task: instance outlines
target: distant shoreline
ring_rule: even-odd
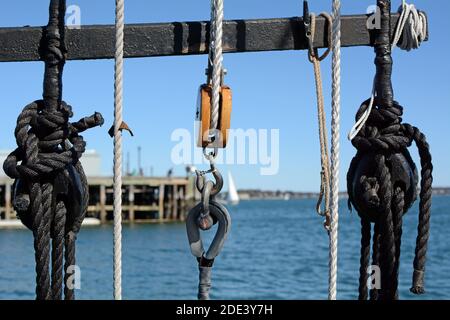
[[[289,200],[312,199],[316,199],[320,194],[316,192],[305,192],[283,191],[278,190],[276,191],[253,189],[243,189],[238,191],[239,198],[243,201],[248,200]],[[450,188],[444,187],[437,187],[433,189],[433,195],[450,196]],[[347,192],[339,192],[339,198],[342,199],[348,198]],[[222,198],[226,198],[227,192],[222,193]]]

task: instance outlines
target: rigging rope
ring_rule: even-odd
[[[116,27],[115,56],[115,74],[114,97],[114,183],[113,181],[114,197],[113,209],[114,215],[114,237],[113,241],[114,249],[114,255],[113,259],[114,267],[114,296],[115,300],[122,300],[122,286],[121,282],[122,274],[122,136],[120,128],[123,122],[122,118],[123,96],[123,77],[124,43],[124,0],[116,0],[116,19],[115,23]]]
[[[212,34],[210,47],[213,51],[212,56],[213,65],[212,74],[212,95],[211,118],[211,123],[210,127],[214,129],[218,127],[219,118],[220,98],[221,89],[223,82],[223,51],[222,47],[224,8],[224,0],[212,0],[212,18],[211,30]]]
[[[428,32],[428,25],[427,16],[422,12],[417,10],[413,4],[407,4],[405,0],[403,0],[402,5],[399,9],[400,16],[396,28],[393,41],[391,46],[392,50],[397,46],[403,50],[409,51],[413,49],[418,49],[427,36]],[[375,83],[376,79],[374,79],[370,101],[366,110],[363,114],[356,122],[347,137],[350,141],[354,139],[365,124],[370,114],[373,107],[375,98],[377,94]]]
[[[36,266],[36,300],[62,299],[62,287],[64,278],[64,291],[66,300],[74,299],[74,288],[68,277],[74,273],[70,270],[75,266],[75,240],[87,210],[88,200],[87,183],[82,166],[79,160],[84,152],[86,144],[80,133],[86,130],[103,124],[103,117],[98,113],[72,123],[68,120],[73,116],[72,107],[62,100],[62,77],[65,61],[66,49],[64,44],[65,26],[64,19],[66,7],[66,0],[50,0],[49,21],[43,41],[45,68],[43,100],[38,100],[26,106],[18,117],[15,132],[16,141],[18,146],[7,158],[4,163],[5,173],[15,180],[14,184],[13,205],[23,224],[33,231]],[[50,252],[51,256],[51,280],[49,274]],[[63,267],[63,253],[65,258]]]
[[[375,87],[378,94],[368,119],[352,142],[358,151],[351,163],[347,176],[347,187],[349,195],[349,207],[353,206],[357,209],[362,225],[359,295],[359,299],[364,300],[368,298],[367,272],[370,258],[370,223],[374,223],[374,227],[372,265],[379,265],[381,272],[381,287],[370,291],[370,300],[389,300],[398,299],[398,282],[402,229],[402,217],[412,205],[416,199],[418,179],[417,171],[408,149],[414,141],[417,146],[422,165],[420,186],[419,222],[414,263],[413,285],[410,291],[416,294],[424,293],[424,274],[430,223],[432,184],[432,159],[426,138],[417,127],[402,123],[403,108],[394,99],[391,77],[392,73],[392,63],[390,35],[390,0],[377,0],[381,11],[381,29],[377,32],[375,49],[376,55],[375,63],[377,67]],[[360,119],[370,104],[370,99],[362,104],[355,118]]]
[[[308,56],[309,61],[313,64],[315,80],[317,101],[319,136],[321,160],[321,179],[320,192],[316,207],[316,210],[319,215],[325,217],[324,227],[329,231],[330,223],[329,198],[330,196],[330,169],[327,134],[326,129],[326,119],[324,103],[323,88],[320,62],[324,60],[327,57],[331,50],[332,17],[326,13],[321,13],[320,16],[323,16],[326,20],[328,24],[328,48],[320,57],[317,48],[314,48],[314,41],[316,25],[316,18],[314,14],[309,15],[308,2],[304,0],[304,21],[309,45]],[[324,208],[322,211],[322,203],[324,203]]]
[[[330,209],[330,230],[329,235],[330,239],[329,254],[329,300],[336,300],[337,284],[337,271],[338,249],[338,236],[339,208],[338,204],[339,200],[339,187],[340,135],[340,99],[341,75],[340,71],[341,59],[341,0],[333,0],[332,7],[332,15],[333,19],[332,32],[332,120],[332,125],[331,164],[331,183],[330,190],[331,194]]]

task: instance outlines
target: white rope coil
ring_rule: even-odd
[[[396,46],[404,50],[408,51],[419,48],[422,43],[426,38],[428,33],[428,25],[427,16],[422,12],[418,11],[413,4],[407,4],[405,0],[403,0],[402,5],[399,9],[400,16],[397,24],[391,49],[394,50]],[[372,110],[376,95],[375,80],[374,81],[372,91],[371,99],[368,107],[352,128],[347,138],[351,141],[356,137],[365,124]]]
[[[330,239],[329,250],[329,289],[328,300],[336,300],[337,294],[337,272],[338,250],[338,234],[339,208],[338,204],[339,200],[339,184],[340,150],[340,102],[341,72],[341,4],[340,0],[333,0],[333,14],[332,37],[332,49],[333,53],[332,60],[332,131],[331,154],[331,185],[330,189],[331,193],[330,210],[330,230],[329,235]]]
[[[114,113],[114,179],[113,183],[114,197],[113,209],[114,217],[114,237],[113,241],[114,249],[114,255],[113,259],[114,267],[114,300],[122,300],[122,289],[121,285],[122,271],[122,252],[121,248],[122,236],[122,137],[120,129],[122,122],[123,92],[123,78],[124,34],[124,0],[116,0],[116,33],[115,56]]]
[[[427,17],[424,13],[417,10],[414,4],[407,4],[406,1],[403,1],[402,5],[399,9],[400,17],[397,25],[392,47],[394,49],[396,45],[403,50],[410,51],[413,49],[418,49],[422,43],[426,39],[428,32],[428,26]]]

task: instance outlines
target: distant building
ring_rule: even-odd
[[[88,177],[97,177],[102,176],[101,171],[101,157],[99,153],[96,152],[98,151],[92,150],[87,150],[83,155],[81,159],[80,160],[83,166],[85,173]]]
[[[101,157],[99,153],[94,150],[87,150],[83,155],[81,159],[82,164],[85,172],[88,177],[98,177],[102,176],[101,171]],[[0,150],[0,166],[2,167],[4,161],[10,152],[11,151]],[[0,177],[6,176],[3,170],[4,169],[0,169]]]

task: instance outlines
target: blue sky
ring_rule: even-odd
[[[220,166],[232,171],[238,188],[254,188],[311,191],[318,191],[320,165],[313,71],[304,51],[226,54],[224,63],[229,72],[226,81],[233,89],[233,103],[232,128],[280,129],[280,172],[273,176],[260,176],[260,166],[252,165]],[[171,151],[175,144],[171,139],[172,132],[178,128],[192,129],[198,86],[205,81],[206,56],[129,59],[125,65],[124,118],[134,131],[135,138],[124,135],[124,152],[130,152],[132,168],[136,166],[138,145],[143,147],[143,167],[147,173],[152,165],[156,175],[163,175],[171,165]],[[428,136],[434,160],[436,186],[450,186],[450,151],[448,139],[450,135],[450,66],[445,54],[450,50],[448,39],[450,2],[442,0],[429,1],[415,0],[414,4],[427,12],[430,22],[430,40],[419,50],[407,53],[397,49],[394,54],[394,71],[393,80],[396,99],[405,107],[404,121],[417,126]],[[64,99],[73,106],[76,119],[100,111],[106,120],[105,126],[85,134],[89,149],[95,149],[102,154],[102,169],[104,174],[110,173],[112,165],[112,141],[106,133],[113,120],[113,60],[98,60],[94,61],[68,61],[64,74]],[[342,52],[342,90],[341,187],[345,187],[345,175],[355,151],[346,137],[354,122],[354,115],[361,102],[369,97],[374,71],[373,50],[367,47],[357,48],[344,48]],[[1,116],[0,121],[0,149],[14,149],[13,132],[16,118],[23,106],[42,97],[43,62],[27,63],[0,63]],[[196,1],[176,0],[127,0],[126,5],[126,23],[134,23],[209,20],[209,0]],[[302,0],[269,1],[243,0],[225,0],[225,19],[290,17],[300,15]],[[0,26],[46,25],[48,17],[48,0],[18,0],[5,2],[0,13]],[[81,6],[82,24],[114,24],[114,0],[74,0],[67,3]],[[364,13],[374,0],[343,0],[343,14]],[[328,120],[330,120],[330,58],[323,63],[323,74]],[[311,10],[315,12],[331,11],[331,0],[311,1]],[[184,167],[175,167],[175,174],[184,174]],[[412,152],[418,165],[417,152],[414,148]],[[400,5],[401,1],[393,1],[393,6]]]

